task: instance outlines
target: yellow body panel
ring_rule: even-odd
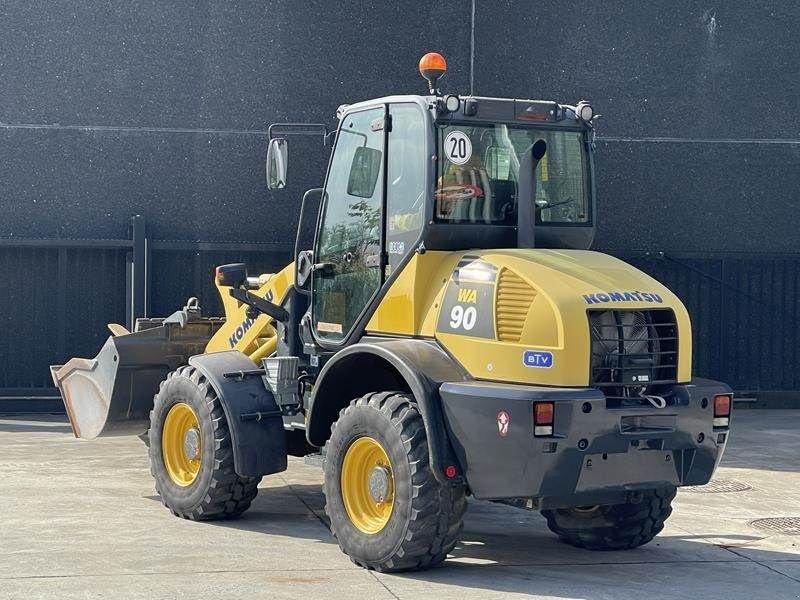
[[[414,257],[391,287],[367,327],[368,332],[398,335],[435,337],[472,376],[479,379],[558,386],[587,386],[590,378],[590,334],[587,311],[591,309],[639,309],[670,308],[674,313],[679,331],[678,380],[684,382],[691,380],[691,328],[688,313],[679,299],[658,281],[619,259],[593,251],[532,249],[509,249],[460,252],[429,252]],[[546,368],[533,368],[522,361],[526,350],[541,350],[552,354],[552,363]],[[498,283],[503,280],[502,298],[498,298]]]
[[[230,288],[216,284],[225,312],[226,322],[211,339],[206,348],[206,352],[215,352],[234,349],[238,350],[249,356],[256,363],[273,353],[277,345],[277,333],[270,323],[271,317],[262,314],[254,320],[249,318],[246,313],[248,307],[229,295]],[[276,304],[280,304],[289,288],[293,285],[295,271],[293,263],[276,273],[259,276],[260,288],[251,291],[254,294]]]
[[[421,335],[433,337],[435,320],[440,300],[446,284],[461,255],[460,253],[433,251],[423,254],[415,254],[392,285],[369,321],[366,328],[370,332],[384,332],[396,335],[413,336]]]

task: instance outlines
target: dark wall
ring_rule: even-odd
[[[13,0],[0,6],[0,238],[126,238],[131,214],[143,214],[155,240],[291,243],[302,191],[321,184],[328,155],[319,140],[290,140],[290,189],[275,194],[265,190],[263,168],[267,125],[275,121],[321,121],[334,126],[337,105],[391,93],[425,93],[415,65],[424,51],[439,50],[449,59],[446,91],[469,92],[471,0],[381,2],[145,0],[124,3]],[[596,248],[623,255],[665,281],[686,300],[696,324],[696,367],[705,374],[736,379],[738,385],[800,389],[793,376],[772,377],[759,362],[718,350],[723,343],[741,345],[758,338],[762,362],[786,363],[785,330],[800,331],[796,288],[800,230],[797,226],[797,191],[800,187],[800,4],[785,1],[667,2],[476,1],[475,94],[575,101],[589,98],[600,113],[598,151],[600,207]],[[205,304],[216,307],[209,281],[211,261],[246,259],[270,269],[289,257],[277,254],[153,252],[153,313],[167,313],[200,288]],[[21,261],[35,271],[55,268],[51,254],[35,255],[9,251],[0,255],[0,272],[14,274]],[[102,311],[83,306],[105,322],[121,311],[119,291],[94,291]],[[23,319],[9,309],[20,306],[18,296],[0,296],[0,311],[9,327]],[[649,256],[690,254],[689,264]],[[16,344],[0,335],[0,349],[14,356]],[[82,348],[95,345],[95,337],[78,335]],[[104,286],[116,285],[116,275],[102,277]],[[98,273],[125,257],[117,253]]]
[[[155,238],[262,241],[285,236],[286,226],[295,220],[299,194],[321,181],[327,155],[318,143],[292,143],[292,186],[287,193],[269,194],[263,187],[264,130],[271,121],[314,120],[333,124],[337,105],[389,93],[425,91],[415,65],[424,50],[439,49],[450,59],[446,89],[468,92],[471,0],[436,2],[300,2],[105,2],[59,3],[37,0],[4,3],[0,11],[0,199],[6,217],[0,223],[0,237],[121,237],[133,212],[146,215]],[[510,2],[477,0],[475,92],[481,94],[593,101],[600,113],[600,223],[598,246],[610,249],[753,251],[793,251],[800,246],[800,233],[795,226],[795,191],[800,183],[800,148],[796,115],[800,106],[800,4],[730,0],[719,6],[696,2]]]
[[[270,196],[264,186],[265,131],[272,121],[321,121],[335,126],[335,110],[341,104],[400,91],[425,92],[416,69],[420,54],[435,47],[454,59],[449,83],[462,89],[468,76],[470,5],[462,0],[428,3],[352,2],[334,6],[327,1],[197,2],[158,1],[57,3],[40,1],[4,3],[0,10],[0,123],[0,195],[7,218],[0,222],[1,237],[119,237],[125,234],[129,215],[138,212],[147,217],[154,238],[260,241],[286,237],[287,227],[294,222],[301,192],[321,184],[328,156],[322,144],[292,140],[290,189]]]

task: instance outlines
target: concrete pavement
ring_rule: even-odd
[[[173,517],[154,495],[144,445],[136,438],[114,438],[88,442],[75,440],[62,420],[0,417],[0,505],[4,514],[0,530],[0,599],[189,598],[327,598],[388,599],[501,598],[612,599],[645,598],[800,599],[800,536],[755,527],[752,522],[763,517],[800,517],[800,411],[741,411],[735,414],[733,438],[716,479],[729,491],[680,491],[665,531],[650,545],[633,551],[600,553],[578,550],[561,543],[548,531],[540,515],[486,502],[470,502],[463,539],[443,567],[420,573],[397,575],[376,574],[356,567],[339,550],[325,525],[320,470],[293,459],[288,472],[265,478],[253,507],[238,521],[196,524]]]

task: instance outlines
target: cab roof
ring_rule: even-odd
[[[577,116],[575,106],[551,101],[539,100],[474,96],[459,97],[458,110],[450,112],[445,107],[446,99],[453,95],[440,96],[426,95],[393,95],[362,101],[348,105],[341,105],[337,110],[337,118],[341,119],[346,113],[390,103],[414,103],[426,110],[431,111],[436,119],[460,120],[483,122],[489,121],[496,122],[544,123],[570,127],[585,127],[589,126]]]

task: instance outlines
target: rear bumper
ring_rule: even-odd
[[[708,482],[720,460],[728,439],[729,428],[713,428],[713,394],[732,393],[727,384],[695,378],[691,383],[674,386],[675,403],[663,409],[644,407],[621,409],[607,408],[603,393],[593,388],[553,388],[472,381],[442,384],[439,389],[446,423],[454,449],[469,487],[476,497],[488,499],[533,498],[540,508],[610,501],[631,491],[667,485],[700,485]],[[555,402],[554,434],[547,437],[535,437],[533,430],[533,402],[546,400]],[[502,436],[498,424],[498,416],[502,411],[509,416],[508,430]]]

